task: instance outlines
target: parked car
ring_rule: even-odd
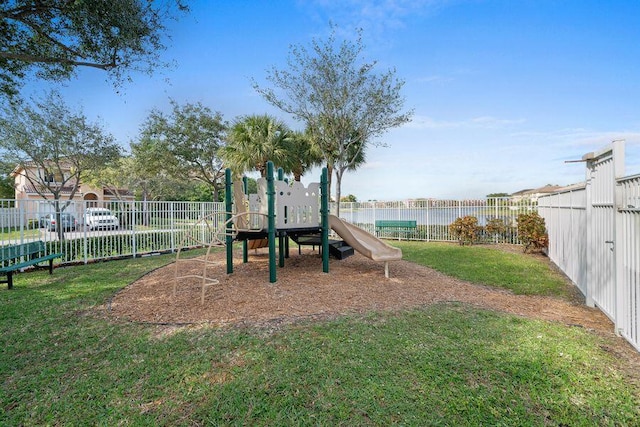
[[[91,230],[103,228],[108,229],[117,229],[120,225],[119,220],[109,209],[105,208],[88,208],[84,215],[84,224]]]
[[[55,231],[59,228],[57,226],[56,213],[50,213],[40,218],[40,226],[50,231]],[[60,218],[61,228],[64,230],[75,230],[77,226],[77,222],[76,218],[72,215],[68,213],[60,213]]]

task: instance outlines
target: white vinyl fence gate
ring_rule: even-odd
[[[624,176],[624,141],[615,141],[604,149],[596,153],[589,153],[582,157],[586,164],[586,181],[584,185],[572,187],[539,199],[539,212],[545,219],[549,235],[549,256],[578,287],[585,296],[587,305],[599,307],[615,323],[615,330],[640,351],[640,175]]]

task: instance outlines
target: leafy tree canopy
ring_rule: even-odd
[[[151,72],[156,67],[166,65],[159,55],[166,48],[163,40],[166,30],[165,23],[168,18],[175,16],[176,9],[181,12],[189,9],[181,0],[152,1],[135,0],[8,0],[0,2],[0,91],[6,95],[15,95],[29,72],[35,72],[37,77],[55,81],[66,80],[72,76],[77,67],[90,67],[108,71],[114,82],[118,83],[128,76],[127,71]]]
[[[375,139],[390,129],[410,121],[413,112],[403,112],[404,100],[400,92],[404,84],[403,80],[397,78],[394,68],[380,74],[375,71],[376,62],[367,62],[362,57],[364,47],[360,30],[356,41],[345,40],[338,42],[335,26],[326,40],[313,39],[310,49],[304,46],[295,46],[291,48],[286,68],[280,69],[274,67],[268,72],[267,79],[274,87],[262,87],[254,82],[254,89],[264,97],[266,101],[304,123],[314,143],[318,145],[329,169],[335,169],[337,181],[335,199],[340,200],[341,181],[344,172],[356,168],[364,159],[363,155],[368,145],[376,143]]]
[[[341,198],[341,202],[357,202],[357,198],[355,195],[351,194],[348,195]]]
[[[226,145],[226,134],[228,125],[224,120],[221,113],[215,112],[200,103],[180,105],[171,100],[172,109],[171,113],[167,115],[158,110],[153,110],[142,127],[140,141],[136,152],[140,155],[144,155],[151,162],[150,166],[159,172],[177,179],[192,179],[207,185],[213,194],[213,198],[217,201],[219,192],[224,185],[224,168],[220,150]]]
[[[25,101],[17,101],[5,107],[0,119],[0,146],[3,162],[16,166],[14,173],[21,173],[40,196],[45,199],[52,195],[57,213],[63,210],[73,198],[79,189],[81,182],[89,171],[99,170],[105,165],[115,161],[120,155],[120,147],[115,142],[113,136],[105,132],[100,125],[89,122],[82,113],[73,111],[66,106],[58,94],[52,92],[46,98],[29,103]],[[63,205],[59,205],[64,193],[68,194],[68,201]],[[60,226],[59,231],[61,239],[64,233]]]
[[[291,165],[290,138],[294,135],[289,127],[282,121],[270,115],[255,115],[243,116],[236,119],[231,127],[229,134],[229,141],[223,152],[223,156],[226,163],[236,174],[240,175],[248,171],[259,171],[262,177],[266,177],[266,163],[271,160],[276,167],[282,167],[286,174],[291,172]]]
[[[70,200],[78,189],[80,180],[88,171],[99,169],[120,156],[120,147],[114,140],[113,136],[104,131],[100,125],[89,122],[82,112],[74,112],[67,107],[57,93],[51,93],[44,99],[27,102],[16,102],[5,108],[4,113],[0,119],[0,146],[4,161],[20,167],[25,171],[36,166],[37,174],[23,172],[27,179],[44,198],[47,193],[53,194],[55,199],[59,199],[63,187],[71,186]],[[56,177],[54,186],[51,179],[51,175]]]
[[[0,199],[14,199],[15,195],[14,178],[10,174],[16,164],[8,164],[1,160],[0,161]]]

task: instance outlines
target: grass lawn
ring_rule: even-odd
[[[114,293],[147,272],[173,260],[173,256],[165,255],[57,269],[51,277],[44,271],[16,275],[14,291],[0,290],[1,353],[0,362],[0,425],[371,425],[610,425],[633,425],[640,417],[640,385],[624,376],[623,361],[604,350],[616,339],[598,336],[580,328],[512,316],[453,303],[436,305],[397,313],[372,312],[364,316],[349,316],[329,321],[300,323],[272,331],[248,327],[227,328],[185,327],[166,334],[167,327],[113,322],[97,314]],[[444,254],[440,244],[402,244],[406,257],[419,263],[482,264],[465,279],[488,284],[513,262],[530,263],[527,256],[497,252],[488,259],[482,248],[464,248]],[[519,279],[510,272],[508,283],[494,285],[519,287]],[[534,273],[556,281],[547,267]]]
[[[455,244],[431,242],[427,244],[423,242],[393,242],[397,246],[402,248],[404,259],[435,269],[453,277],[468,281],[509,289],[516,294],[566,297],[570,295],[566,279],[558,272],[550,271],[548,264],[533,256],[526,256],[521,253],[509,253],[485,246],[462,246]]]

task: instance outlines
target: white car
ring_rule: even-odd
[[[117,229],[120,225],[119,219],[108,209],[104,208],[87,208],[84,217],[84,224],[91,230],[102,228]]]

